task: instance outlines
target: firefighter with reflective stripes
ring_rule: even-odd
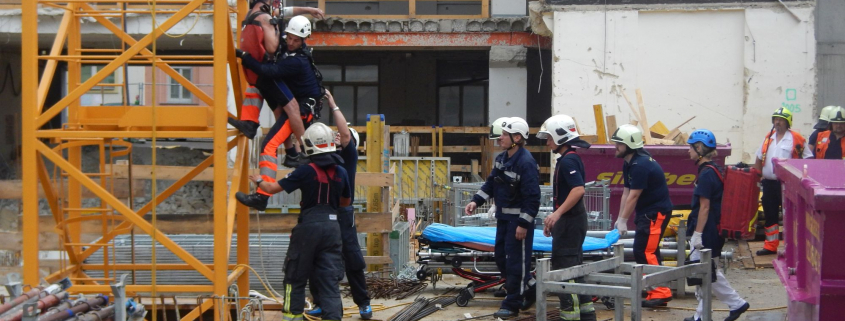
[[[636,213],[634,221],[636,227],[634,241],[634,256],[637,264],[662,265],[662,259],[658,246],[668,224],[673,209],[664,172],[661,167],[644,148],[643,133],[637,126],[627,124],[619,127],[614,133],[610,139],[616,143],[616,158],[624,158],[623,170],[624,186],[619,215],[615,224],[621,235],[627,234],[627,222],[632,213]],[[667,287],[654,287],[648,290],[648,296],[642,303],[643,307],[666,306],[668,302],[672,300],[671,290]]]
[[[812,150],[815,157],[815,151],[818,139],[818,134],[825,131],[828,131],[830,127],[830,117],[833,111],[840,106],[834,106],[830,105],[823,108],[820,113],[819,118],[817,122],[814,126],[814,131],[809,137],[807,143]],[[816,158],[820,159],[823,157],[818,157]]]
[[[320,294],[321,306],[323,313],[323,320],[341,320],[343,312],[338,282],[343,278],[343,268],[341,232],[338,222],[339,208],[351,205],[351,189],[346,171],[341,165],[342,161],[336,153],[335,135],[329,127],[321,123],[315,123],[303,134],[302,143],[305,154],[309,156],[311,163],[307,165],[301,165],[285,177],[277,182],[263,181],[261,175],[252,175],[248,177],[258,186],[272,193],[302,191],[301,213],[291,233],[290,242],[284,265],[284,288],[285,296],[282,321],[302,321],[305,302],[305,287],[312,275]]]
[[[285,31],[287,35],[285,57],[270,63],[261,63],[247,53],[239,52],[244,66],[256,72],[259,76],[256,86],[268,101],[270,106],[284,106],[284,113],[279,114],[274,125],[262,141],[259,162],[260,174],[267,180],[275,180],[278,149],[284,142],[286,155],[283,165],[287,167],[296,167],[301,161],[294,145],[288,142],[292,134],[299,138],[304,130],[301,126],[308,127],[314,116],[306,104],[296,104],[297,100],[303,101],[307,100],[315,102],[322,97],[321,87],[312,68],[311,58],[307,55],[304,39],[311,34],[311,22],[303,16],[296,16],[289,22]],[[238,201],[264,211],[271,193],[259,188],[256,193],[245,196]]]
[[[504,152],[497,156],[494,167],[484,184],[465,208],[465,214],[470,215],[493,196],[497,202],[496,216],[497,220],[495,252],[495,260],[498,268],[506,279],[505,286],[507,294],[494,317],[506,319],[517,316],[520,309],[526,309],[534,303],[536,293],[534,286],[536,282],[531,275],[531,255],[533,250],[534,220],[538,212],[540,199],[539,178],[539,170],[536,161],[524,147],[528,136],[529,125],[520,117],[511,117],[502,122],[502,133],[498,140],[499,146]]]
[[[700,249],[711,249],[716,263],[721,254],[725,239],[719,234],[718,227],[720,223],[722,202],[724,187],[721,171],[712,159],[717,156],[716,136],[708,129],[698,129],[691,134],[687,142],[690,146],[689,156],[698,168],[698,173],[695,183],[689,218],[689,228],[686,236],[691,236],[690,240],[691,252],[688,258],[693,262],[700,262]],[[727,280],[721,269],[716,269],[714,276],[715,280],[712,284],[712,291],[717,299],[728,305],[730,312],[725,321],[736,321],[750,306],[748,302],[740,297]],[[700,321],[703,309],[703,294],[700,286],[696,286],[696,297],[699,302],[693,317],[684,319],[684,321]]]
[[[585,191],[585,174],[584,165],[575,148],[590,148],[590,144],[580,139],[573,117],[565,115],[555,115],[545,121],[537,135],[538,139],[546,139],[546,144],[554,154],[559,154],[552,179],[554,211],[544,219],[544,236],[552,236],[552,248],[551,269],[556,270],[581,265],[583,261],[583,245],[588,227],[586,210],[583,198]],[[565,320],[574,320],[591,321],[596,319],[592,297],[588,295],[560,294],[560,319]],[[582,278],[568,282],[584,282]]]
[[[368,294],[364,270],[366,266],[362,252],[358,241],[353,206],[349,205],[340,209],[340,215],[337,220],[340,226],[343,249],[342,254],[347,278],[354,303],[358,306],[360,317],[365,320],[371,319],[373,311],[370,305],[370,298]],[[354,202],[354,190],[358,159],[359,134],[354,129],[349,127],[345,117],[337,105],[330,92],[326,91],[327,102],[332,111],[332,115],[338,129],[335,142],[339,147],[337,152],[343,160],[343,166],[346,170],[352,190],[352,198],[349,203]],[[317,275],[313,275],[310,284],[310,290],[315,308],[307,313],[312,316],[320,316],[323,312],[320,306],[321,302],[319,291],[314,280]]]
[[[756,152],[756,161],[754,166],[757,170],[762,172],[762,196],[761,201],[765,219],[765,229],[766,239],[763,249],[757,251],[756,255],[765,255],[776,254],[779,243],[779,214],[782,203],[782,187],[774,172],[774,166],[772,162],[774,158],[784,159],[813,158],[812,150],[807,148],[805,139],[797,132],[790,130],[792,123],[792,113],[786,108],[780,107],[771,116],[773,127],[765,137],[763,143]]]
[[[829,120],[830,124],[830,130],[819,133],[816,143],[816,159],[845,159],[845,139],[842,138],[845,136],[845,108],[837,106],[830,111],[830,116]]]

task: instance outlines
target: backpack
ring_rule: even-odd
[[[760,174],[756,169],[741,166],[727,166],[725,178],[722,203],[721,222],[718,230],[721,236],[725,238],[739,240],[749,240],[755,238],[759,196],[760,188],[758,184]]]
[[[310,98],[304,103],[311,108],[314,120],[319,120],[321,117],[322,106],[326,91],[325,87],[323,85],[323,77],[321,73],[315,63],[313,57],[312,48],[308,47],[301,50],[303,54],[307,57],[310,63],[313,72],[320,88],[320,94],[316,99]]]

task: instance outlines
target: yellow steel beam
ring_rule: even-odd
[[[250,261],[249,249],[250,233],[250,225],[249,208],[239,202],[236,202],[237,226],[237,235],[238,241],[237,245],[236,262],[242,265],[249,265]],[[237,282],[238,288],[241,292],[238,296],[242,297],[248,297],[248,293],[250,288],[250,277],[249,273],[243,273],[238,278]],[[232,180],[233,184],[237,183],[242,191],[248,190],[249,186],[249,180],[241,178],[240,181]],[[250,162],[244,161],[240,170],[245,176],[249,171]],[[241,301],[242,305],[238,308],[242,308],[247,302]],[[249,153],[244,156],[248,157]]]
[[[51,184],[47,170],[42,157],[36,156],[38,172],[38,178],[47,201],[49,205],[55,221],[58,222],[64,219],[60,208],[59,207],[58,201]],[[76,264],[80,261],[77,260],[76,254],[72,247],[66,245],[65,250],[67,253],[71,264]],[[70,243],[71,241],[68,233],[62,233],[62,243]]]
[[[383,155],[384,145],[383,131],[384,133],[384,124],[383,115],[377,114],[371,114],[367,124],[367,132],[369,133],[366,138],[368,147],[366,153],[367,159],[366,163],[367,172],[378,173],[385,172]],[[382,209],[382,189],[379,187],[367,187],[367,212],[380,212]],[[381,233],[369,233],[367,239],[367,253],[371,256],[378,256],[383,255],[382,250],[382,242],[384,241]],[[369,270],[378,270],[379,265],[370,265]]]
[[[137,263],[133,264],[82,264],[81,267],[84,270],[101,270],[105,269],[124,270],[151,270],[153,264],[145,263]],[[156,270],[194,270],[193,266],[186,264],[160,264],[156,263]],[[227,268],[232,269],[236,268],[236,265],[230,264]],[[214,264],[206,264],[207,268],[212,268]]]
[[[37,103],[38,70],[37,57],[38,53],[37,14],[37,3],[33,1],[21,1],[21,24],[22,48],[21,65],[22,73],[22,104],[22,149],[23,205],[22,232],[29,237],[23,238],[23,262],[29,267],[23,270],[23,280],[25,284],[39,284],[38,214],[37,175],[36,161],[37,157],[36,146],[37,141],[35,136],[37,115],[35,107]]]
[[[209,105],[214,105],[213,100],[209,96],[181,74],[168,65],[158,65],[164,72],[194,94],[198,99]],[[111,21],[103,17],[94,17],[98,22],[109,30],[127,44],[134,47],[138,41],[128,34],[114,23]],[[151,51],[145,48],[140,51],[145,55],[152,55]],[[87,4],[82,4],[82,7],[88,10],[94,10],[94,8]],[[157,61],[161,61],[161,59],[157,59]]]
[[[37,89],[37,97],[36,114],[40,114],[43,108],[46,99],[47,91],[49,90],[58,62],[56,61],[47,61],[40,83]],[[50,55],[58,55],[62,52],[67,35],[68,30],[73,13],[70,5],[64,7],[69,10],[64,12],[62,20],[57,31],[51,51]]]
[[[240,109],[243,105],[243,94],[246,89],[246,83],[242,72],[240,72],[241,66],[234,54],[235,46],[235,41],[231,32],[227,32],[227,45],[229,74],[231,75],[232,89],[234,95],[235,105],[238,110],[238,119],[240,119]],[[231,31],[231,21],[227,18],[227,28]],[[239,40],[240,28],[236,28]],[[244,20],[236,20],[240,22]]]
[[[153,206],[156,206],[172,195],[179,189],[189,182],[212,164],[213,158],[210,156],[166,189],[157,195],[155,203],[150,202],[140,209],[139,209],[137,213],[142,216],[146,214],[151,210]],[[119,234],[118,234],[113,231],[105,236],[95,243],[92,243],[90,247],[80,254],[78,258],[80,260],[84,260],[95,252],[101,247]],[[114,228],[117,230],[130,228],[133,224],[129,221],[125,221]],[[230,149],[235,146],[238,140],[233,140],[228,143],[227,147]]]
[[[113,207],[117,211],[122,214],[130,221],[143,230],[147,234],[152,234],[154,227],[141,216],[128,207],[91,179],[70,163],[41,142],[36,142],[36,149],[58,166],[64,170],[70,175],[75,178],[103,201]],[[204,266],[201,262],[192,255],[183,249],[164,234],[157,234],[155,240],[159,242],[187,263],[194,266],[200,274],[201,274],[212,280],[212,271]]]
[[[232,234],[234,233],[234,224],[237,207],[240,203],[236,200],[235,196],[237,192],[246,192],[248,189],[241,189],[242,185],[241,182],[247,180],[248,171],[244,171],[243,163],[248,163],[249,159],[249,154],[247,151],[247,138],[244,136],[239,136],[236,138],[238,144],[234,167],[233,175],[231,179],[232,184],[228,194],[226,217],[226,246],[227,252],[226,257],[230,257],[231,253],[228,251],[231,247]],[[228,176],[228,169],[226,174]]]
[[[170,18],[166,20],[157,28],[130,47],[116,59],[102,68],[79,86],[71,91],[63,98],[38,117],[36,123],[37,128],[43,125],[61,112],[61,110],[72,102],[77,101],[84,94],[114,72],[117,68],[121,66],[133,56],[137,54],[150,44],[167,30],[186,17],[190,13],[204,2],[204,0],[191,0],[186,6],[173,14]],[[73,84],[78,78],[73,78],[68,81]],[[68,54],[74,54],[72,51]],[[221,29],[225,27],[221,25]]]
[[[80,131],[68,130],[53,129],[49,130],[40,130],[36,132],[36,138],[57,138],[68,139],[85,138],[108,137],[137,138],[148,138],[152,137],[152,131],[148,130],[118,131]],[[214,132],[210,130],[204,131],[188,131],[166,130],[158,130],[156,136],[159,138],[211,138]],[[235,128],[225,133],[232,133],[227,136],[233,136],[239,134]]]
[[[227,65],[229,58],[234,52],[227,51],[229,47],[226,34],[230,34],[233,30],[229,29],[228,0],[214,0],[213,49],[215,53],[213,68],[213,74],[215,87],[213,93],[214,102],[213,107],[213,125],[214,129],[213,142],[214,174],[214,186],[226,186],[228,162],[226,152],[227,106]],[[229,223],[229,215],[226,204],[227,200],[227,190],[223,188],[215,188],[213,192],[214,233],[214,257],[213,290],[214,295],[221,297],[227,295],[229,285],[227,277],[227,268],[230,248],[222,245],[231,243],[231,237],[227,238],[233,227]],[[215,303],[215,311],[217,316],[230,315],[225,303]],[[245,146],[245,137],[241,136],[239,140]],[[246,148],[239,148],[239,154]]]
[[[73,273],[76,273],[80,266],[71,264],[62,269],[51,274],[45,277],[46,282],[50,283],[54,283],[64,278]]]
[[[180,321],[192,321],[197,319],[204,312],[212,307],[215,300],[210,298],[203,301],[200,305],[184,316],[182,318]]]

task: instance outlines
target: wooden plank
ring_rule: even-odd
[[[479,172],[479,161],[476,159],[471,159],[470,172],[470,173],[474,174],[478,174]]]
[[[758,250],[763,249],[764,243],[763,241],[758,241],[754,242],[748,242],[749,249],[755,265],[755,268],[773,268],[772,261],[776,259],[778,255],[774,254],[759,256],[756,253]],[[781,242],[780,245],[779,250],[784,249],[784,242]]]
[[[577,132],[580,134],[581,132],[577,119],[574,117],[572,117],[576,127]]]
[[[665,138],[671,140],[675,140],[679,135],[680,137],[681,132],[678,128],[674,128],[667,134]]]
[[[692,116],[692,117],[683,122],[679,125],[674,128],[673,129],[673,130],[678,129],[691,121],[696,118],[696,116]]]
[[[639,122],[640,117],[633,104],[630,100],[625,92],[625,90],[620,87],[619,86],[619,91],[622,93],[623,97],[631,110],[633,118],[631,122],[635,121]]]
[[[739,258],[742,264],[745,269],[754,269],[756,268],[747,240],[739,240],[737,246],[739,254]]]
[[[22,250],[22,234],[18,231],[4,231],[0,233],[0,250],[18,251]],[[39,249],[42,250],[64,250],[64,247],[60,245],[59,241],[60,239],[59,235],[49,230],[41,230],[38,237]],[[83,242],[92,242],[100,237],[102,235],[86,233],[81,236]]]
[[[392,186],[394,179],[392,173],[380,173],[358,172],[356,178],[356,185],[365,186]],[[194,168],[189,166],[164,166],[160,165],[156,167],[156,176],[158,180],[177,180]],[[152,166],[148,165],[133,165],[132,171],[133,173],[133,179],[152,179]],[[195,177],[192,181],[213,181],[213,168],[208,168]],[[120,178],[128,178],[128,165],[113,165],[114,171],[114,176]],[[288,169],[277,170],[277,177],[284,177],[293,170]],[[257,174],[259,169],[253,169],[251,174]],[[229,175],[232,176],[232,169],[229,169]]]
[[[364,256],[364,261],[368,264],[393,264],[392,259],[388,256]]]
[[[615,132],[618,127],[617,126],[616,119],[615,115],[610,115],[606,117],[607,136],[609,140],[612,136]]]
[[[646,144],[652,144],[652,139],[650,134],[650,129],[645,110],[642,94],[640,89],[636,89],[635,94],[636,92],[637,101],[639,109],[640,115],[639,119],[641,127],[643,131],[643,137]]]
[[[677,143],[673,140],[671,140],[656,138],[652,138],[650,142],[654,145],[674,145]]]
[[[593,105],[594,115],[596,123],[597,143],[600,144],[607,144],[607,138],[603,112],[601,103],[596,105]]]
[[[667,136],[669,132],[669,129],[661,122],[663,121],[657,121],[655,124],[650,127],[650,133],[652,137],[659,138],[663,138]]]

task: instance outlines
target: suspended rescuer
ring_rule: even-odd
[[[285,106],[285,113],[281,113],[275,123],[262,142],[259,158],[260,173],[265,180],[274,180],[277,168],[277,154],[279,146],[290,138],[292,132],[298,137],[302,136],[297,131],[294,120],[299,120],[299,124],[309,124],[314,118],[312,111],[305,105],[295,104],[296,100],[316,102],[320,100],[323,94],[321,85],[314,70],[310,49],[305,46],[305,38],[311,34],[311,25],[309,20],[303,16],[295,16],[288,24],[285,30],[287,35],[285,56],[273,62],[261,63],[245,52],[237,51],[243,65],[259,75],[257,86],[271,106]],[[239,201],[254,208],[264,210],[272,193],[259,188],[255,193],[242,197]],[[292,144],[286,150],[285,166],[294,167],[299,164],[299,156],[293,157],[297,150]],[[288,106],[297,107],[291,110]]]
[[[782,204],[782,187],[774,172],[774,166],[771,159],[778,158],[782,159],[797,158],[813,158],[812,150],[807,148],[805,139],[797,132],[790,130],[792,123],[792,113],[786,108],[780,107],[771,116],[773,127],[767,134],[762,144],[756,152],[756,162],[754,166],[757,170],[762,172],[762,196],[761,201],[765,219],[765,232],[766,238],[763,249],[757,251],[756,255],[763,255],[776,254],[779,243],[779,211]]]
[[[552,152],[559,155],[552,178],[554,211],[544,219],[544,236],[552,236],[552,269],[556,270],[581,265],[583,261],[583,245],[588,227],[587,213],[583,199],[585,192],[585,171],[583,163],[575,148],[590,148],[590,144],[580,139],[573,119],[566,115],[555,115],[546,120],[536,137],[546,140],[546,144]],[[560,319],[567,320],[595,321],[596,317],[591,295],[560,294]],[[568,282],[584,282],[582,278]]]
[[[664,232],[668,225],[673,206],[670,200],[664,172],[661,167],[644,148],[643,133],[638,127],[627,124],[619,127],[610,138],[616,143],[616,158],[624,158],[623,170],[624,186],[620,211],[615,226],[622,236],[627,233],[627,222],[632,213],[636,212],[634,222],[636,227],[634,241],[634,256],[637,264],[661,265],[662,259],[658,246]],[[643,307],[666,306],[668,302],[672,300],[671,290],[667,287],[654,287],[648,290],[648,296],[642,303]]]
[[[314,123],[304,134],[302,140],[304,151],[311,161],[308,165],[302,165],[278,182],[264,181],[261,175],[250,175],[250,180],[260,187],[272,193],[302,191],[301,213],[291,233],[289,246],[284,265],[284,290],[283,321],[302,321],[305,302],[305,287],[310,277],[319,291],[323,316],[322,320],[341,320],[343,312],[339,289],[339,282],[342,278],[343,268],[341,232],[338,222],[339,209],[350,205],[352,194],[346,170],[340,165],[342,161],[336,153],[335,135],[329,127],[321,123]]]
[[[283,34],[279,31],[285,29],[285,18],[308,14],[318,19],[324,19],[324,14],[321,9],[309,7],[290,7],[278,8],[273,6],[279,1],[265,0],[251,0],[249,4],[250,10],[242,24],[242,29],[240,41],[240,49],[247,53],[256,60],[260,62],[275,62],[284,50],[281,46],[283,45]],[[260,109],[263,104],[264,97],[256,86],[259,75],[247,68],[244,72],[247,81],[248,87],[244,95],[245,99],[242,106],[240,120],[232,118],[228,119],[229,124],[236,128],[250,139],[254,138],[258,129]],[[270,103],[270,107],[273,111],[276,118],[281,117],[282,109],[277,109],[278,105]],[[293,101],[289,106],[285,105],[284,111],[294,111],[297,103]]]
[[[708,129],[698,129],[691,134],[687,142],[690,146],[689,155],[698,167],[698,174],[695,182],[694,192],[691,204],[692,209],[688,218],[690,227],[686,232],[690,237],[691,253],[689,259],[693,262],[700,262],[700,250],[705,249],[711,250],[716,263],[721,254],[724,241],[717,228],[720,224],[722,201],[724,186],[723,177],[719,168],[711,158],[717,156],[715,135]],[[715,280],[712,284],[712,291],[719,300],[728,305],[730,311],[729,316],[724,320],[729,321],[737,320],[750,307],[749,303],[740,297],[727,280],[721,269],[717,268],[715,272]],[[700,286],[696,286],[696,297],[699,302],[693,317],[687,318],[683,321],[700,321],[703,309],[703,294]]]
[[[517,316],[519,310],[530,308],[536,298],[535,281],[531,274],[531,255],[533,250],[534,220],[538,212],[540,197],[538,165],[530,153],[524,148],[529,130],[528,124],[521,117],[511,117],[502,122],[502,134],[498,139],[499,145],[504,152],[497,156],[494,167],[481,189],[473,196],[472,200],[465,208],[465,213],[470,216],[478,206],[482,205],[493,196],[497,204],[496,214],[497,222],[495,250],[494,255],[498,269],[506,279],[505,286],[507,294],[494,317],[505,319]]]
[[[355,180],[357,169],[358,158],[359,134],[353,129],[349,127],[341,110],[337,105],[330,92],[326,91],[327,102],[338,128],[335,143],[339,148],[337,152],[343,160],[342,167],[346,170],[349,182],[352,187],[352,196],[350,200],[350,205],[339,209],[338,221],[340,228],[342,243],[342,253],[347,279],[350,286],[353,302],[357,305],[361,319],[367,320],[372,318],[372,309],[370,303],[370,298],[368,294],[364,270],[366,266],[358,241],[353,208]],[[312,275],[310,283],[310,290],[315,308],[308,312],[309,315],[316,316],[322,315],[321,303],[318,283],[315,279],[318,275]]]
[[[816,145],[816,159],[845,159],[845,139],[842,138],[845,136],[845,108],[837,106],[831,110],[829,119],[830,123],[830,130],[824,131],[818,134]]]

